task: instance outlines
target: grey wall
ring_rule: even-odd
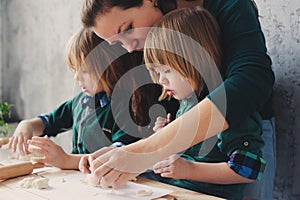
[[[1,73],[0,80],[0,94],[2,99],[15,104],[15,116],[19,119],[33,117],[40,113],[51,111],[57,105],[74,94],[73,89],[74,82],[65,62],[64,46],[71,34],[80,27],[79,10],[81,0],[0,0],[0,31],[0,55],[0,69]],[[300,37],[300,9],[299,0],[256,0],[261,15],[260,19],[266,38],[268,50],[273,62],[273,66],[276,76],[274,105],[276,114],[277,144],[277,161],[276,184],[274,195],[274,199],[300,199],[300,193],[297,189],[300,184],[300,136],[299,132],[300,128],[300,65],[300,47],[299,43]]]
[[[2,49],[3,45],[2,43],[3,39],[3,27],[2,22],[4,10],[3,9],[3,0],[0,0],[0,74],[1,72],[0,81],[0,101],[2,101],[2,87],[3,89],[2,84],[2,68],[3,70],[2,63],[2,58],[3,52],[2,54],[3,48]]]
[[[2,68],[1,72],[2,82],[3,100],[15,104],[15,112],[13,116],[19,119],[32,117],[40,113],[49,112],[57,105],[68,98],[72,97],[74,83],[72,74],[68,68],[65,59],[65,45],[68,39],[81,25],[79,13],[80,5],[81,0],[38,0],[2,0],[1,9],[5,12],[1,12],[2,30],[2,38],[1,42],[2,56]]]
[[[276,199],[300,199],[300,194],[299,190],[300,184],[300,136],[299,132],[300,124],[300,75],[300,7],[299,0],[256,0],[260,11],[262,25],[267,41],[268,49],[273,61],[273,68],[276,74],[275,91],[275,103],[274,101],[276,115],[277,145],[277,166],[275,195]]]

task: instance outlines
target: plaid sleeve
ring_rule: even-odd
[[[254,180],[260,180],[262,176],[265,169],[266,163],[266,161],[261,157],[248,151],[236,150],[231,154],[230,159],[228,163],[231,169],[235,171],[238,174],[244,177]]]

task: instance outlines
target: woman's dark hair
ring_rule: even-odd
[[[170,112],[174,117],[178,106],[178,101],[174,100],[170,102],[159,102],[158,98],[161,92],[161,86],[154,84],[150,84],[141,87],[136,90],[133,94],[131,98],[132,116],[137,124],[143,126],[148,125],[151,120],[148,113],[151,106],[155,104],[159,103],[165,108],[168,113]],[[96,17],[100,15],[104,14],[110,11],[113,7],[117,7],[125,10],[131,8],[135,7],[139,7],[143,5],[143,0],[83,0],[81,11],[81,20],[85,28],[89,28],[94,26]],[[159,8],[163,14],[169,13],[168,12],[177,8],[177,0],[155,0],[155,6]],[[142,64],[142,52],[134,52],[131,58],[127,57],[127,59],[134,59],[134,61],[129,61],[129,63]],[[134,84],[135,77],[132,78]]]
[[[89,28],[90,27],[94,26],[96,17],[100,15],[104,14],[110,11],[110,9],[114,7],[118,7],[125,10],[131,8],[135,7],[139,7],[143,5],[143,0],[84,0],[82,4],[81,13],[81,20],[84,26]],[[175,0],[156,0],[155,4],[162,12],[164,14],[168,13],[168,12],[177,8],[177,1]]]

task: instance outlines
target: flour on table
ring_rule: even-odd
[[[151,196],[153,192],[152,190],[139,190],[136,192],[136,196],[139,197]]]

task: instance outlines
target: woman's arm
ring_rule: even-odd
[[[159,161],[164,159],[168,156],[186,149],[191,146],[198,143],[227,129],[228,125],[220,111],[218,109],[209,99],[205,98],[192,109],[163,128],[151,136],[147,138],[126,146],[111,150],[104,147],[90,156],[94,159],[90,159],[90,170],[94,176],[95,183],[90,184],[98,184],[101,178],[100,185],[103,187],[112,186],[116,187],[128,181],[152,166]]]

